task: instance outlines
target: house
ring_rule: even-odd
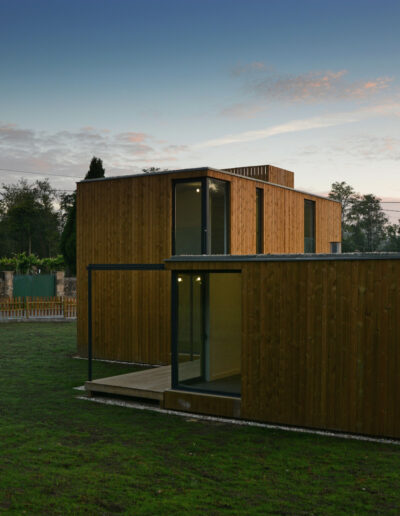
[[[79,351],[82,356],[94,357],[164,365],[154,369],[86,382],[86,391],[154,399],[168,409],[281,424],[400,438],[399,394],[400,390],[400,253],[331,254],[340,241],[341,207],[337,202],[295,190],[291,172],[269,166],[223,170],[202,168],[79,182],[78,187],[78,321]]]
[[[81,181],[77,189],[77,270],[78,292],[78,351],[84,357],[87,352],[87,265],[92,264],[161,264],[172,256],[195,255],[242,255],[296,253],[330,253],[332,243],[341,242],[341,205],[334,201],[294,189],[294,173],[275,167],[266,165],[219,170],[208,167]],[[166,271],[153,270],[145,273],[121,271],[95,271],[93,278],[93,353],[98,358],[156,364],[169,364],[171,359],[171,276]]]

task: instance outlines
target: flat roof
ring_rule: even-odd
[[[317,194],[312,193],[282,185],[255,178],[250,177],[220,169],[217,169],[212,167],[202,166],[204,167],[189,168],[174,170],[168,170],[145,173],[145,172],[134,174],[118,176],[113,176],[100,178],[86,179],[77,182],[77,184],[93,182],[99,182],[104,181],[125,179],[143,177],[181,173],[211,171],[225,174],[230,176],[239,177],[247,180],[264,183],[270,185],[303,194],[342,204],[339,201]]]
[[[287,262],[291,261],[295,262],[300,261],[336,261],[369,260],[400,260],[400,252],[387,252],[383,253],[377,252],[371,252],[369,253],[321,253],[315,254],[311,253],[307,254],[270,254],[248,255],[187,255],[173,256],[163,261],[166,262],[253,262]]]

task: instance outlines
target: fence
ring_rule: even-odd
[[[12,298],[0,300],[0,320],[31,319],[37,319],[72,318],[76,318],[76,309],[77,303],[75,298],[59,297],[15,297]]]

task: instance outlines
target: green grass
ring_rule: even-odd
[[[68,323],[0,324],[0,514],[80,514],[101,515],[116,514],[171,515],[196,514],[287,514],[300,515],[377,514],[400,514],[400,446],[347,440],[272,430],[213,423],[93,403],[77,399],[73,387],[82,384],[86,377],[86,361],[72,359],[75,349],[75,325]],[[98,377],[127,372],[133,368],[114,364],[94,363],[94,374]]]

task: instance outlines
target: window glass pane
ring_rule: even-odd
[[[256,254],[263,254],[263,241],[264,237],[263,232],[263,216],[264,218],[263,193],[264,193],[262,189],[257,188],[256,191]]]
[[[174,251],[176,255],[189,254],[202,254],[202,248],[201,244],[202,234],[202,185],[200,181],[194,182],[180,182],[175,184],[175,249]]]
[[[178,372],[178,382],[190,385],[195,381],[201,380],[202,374],[202,369],[201,365],[203,342],[203,335],[202,331],[203,325],[202,302],[204,281],[201,274],[184,273],[177,276],[178,302],[177,348]]]
[[[241,273],[182,273],[177,276],[177,335],[176,352],[173,357],[178,374],[178,387],[191,390],[237,395],[241,393]]]
[[[208,254],[228,254],[228,218],[227,214],[228,210],[228,185],[226,182],[212,179],[208,179],[209,199],[208,230]]]
[[[315,201],[305,200],[304,203],[304,241],[305,239],[304,247],[306,253],[315,253]]]

